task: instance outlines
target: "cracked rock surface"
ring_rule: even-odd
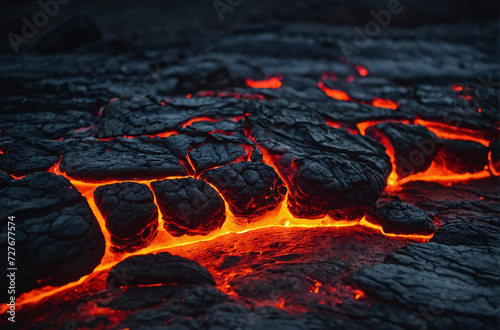
[[[382,226],[385,233],[398,234],[405,234],[428,235],[435,232],[436,228],[431,219],[427,216],[425,212],[417,207],[397,201],[386,204],[367,213],[366,220],[374,224]]]
[[[105,245],[104,238],[98,223],[85,199],[69,181],[62,177],[53,174],[41,172],[27,175],[24,179],[8,181],[0,191],[1,215],[3,219],[1,233],[2,237],[1,245],[7,252],[7,233],[8,227],[7,216],[15,216],[15,247],[16,251],[15,264],[18,270],[16,290],[21,293],[39,287],[49,285],[58,286],[77,280],[84,275],[89,274],[99,264],[104,253]],[[1,261],[4,268],[8,267],[6,258]],[[7,299],[6,292],[1,295],[3,303]]]
[[[156,254],[142,255],[129,257],[116,265],[110,270],[107,280],[108,285],[113,286],[128,286],[139,285],[162,284],[189,284],[214,285],[215,283],[210,273],[203,267],[197,263],[188,259],[170,254],[166,252]]]
[[[131,1],[92,0],[60,4],[58,13],[16,52],[7,36],[0,43],[0,249],[7,251],[7,216],[16,215],[16,297],[20,307],[16,322],[21,328],[192,329],[497,329],[500,321],[498,246],[500,234],[499,49],[499,1],[400,1],[401,11],[361,48],[360,32],[378,22],[373,15],[389,10],[387,0],[322,0],[186,1]],[[22,36],[23,20],[44,9],[35,1],[0,2],[0,29],[5,37],[12,31]],[[388,179],[393,167],[384,138],[391,141],[400,179],[396,188]],[[404,237],[357,224],[368,212],[386,232],[406,233]],[[97,185],[95,202],[109,223],[100,225],[92,213],[92,191]],[[423,174],[437,165],[447,167],[454,176]],[[157,223],[152,195],[156,198],[163,223]],[[32,290],[42,289],[46,297],[35,303],[26,303],[41,293]],[[231,6],[221,16],[213,3]],[[69,286],[54,293],[47,285]],[[258,224],[264,218],[278,225]]]
[[[262,163],[242,162],[230,164],[207,171],[203,173],[202,178],[214,185],[228,203],[231,211],[235,216],[241,217],[249,221],[278,206],[286,192],[286,188],[281,179],[271,166]]]
[[[174,236],[189,235],[205,235],[212,231],[221,227],[226,219],[226,215],[224,202],[216,190],[204,181],[191,178],[184,178],[180,179],[168,179],[161,181],[152,182],[152,188],[156,196],[161,213],[162,212],[165,229]]]
[[[111,240],[116,251],[121,251],[132,252],[148,246],[156,236],[158,227],[158,211],[154,201],[154,197],[152,192],[147,185],[130,182],[123,182],[110,185],[101,186],[96,189],[94,193],[95,202],[106,222],[106,227],[109,231],[111,235]]]

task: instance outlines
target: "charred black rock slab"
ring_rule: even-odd
[[[436,231],[436,228],[432,221],[423,210],[412,205],[406,204],[398,201],[394,201],[386,204],[369,212],[366,216],[366,220],[377,225],[381,225],[385,233],[400,234],[409,234],[426,235],[431,234]]]
[[[191,178],[182,178],[152,182],[152,188],[156,196],[159,207],[162,213],[165,229],[174,236],[191,235],[205,235],[214,230],[218,229],[222,226],[226,219],[225,206],[224,202],[217,191],[204,181]]]
[[[154,201],[154,195],[147,185],[131,182],[126,182],[109,185],[101,186],[96,189],[94,193],[95,202],[104,218],[106,222],[106,226],[111,235],[111,239],[115,251],[123,251],[130,252],[138,250],[149,245],[156,236],[158,225],[158,211]]]
[[[195,262],[186,258],[176,256],[166,252],[161,252],[163,253],[132,256],[120,262],[111,269],[107,279],[108,285],[112,287],[123,286],[158,284],[188,284],[215,285],[215,281],[207,269]]]
[[[0,188],[6,185],[11,181],[15,179],[6,173],[2,171],[0,171]]]
[[[448,246],[432,242],[425,244],[411,244],[387,257],[385,262],[361,270],[353,274],[351,278],[366,294],[378,300],[386,302],[392,306],[397,305],[415,311],[414,318],[408,319],[410,323],[421,317],[427,322],[427,327],[460,325],[470,327],[486,328],[498,322],[498,312],[500,291],[498,270],[500,266],[498,256],[500,252],[499,247],[475,246]]]
[[[232,143],[205,143],[189,151],[189,156],[196,172],[200,172],[213,167],[224,165],[237,160],[249,154],[242,146]]]
[[[365,131],[367,135],[384,144],[384,138],[388,140],[394,150],[394,154],[396,165],[396,170],[399,177],[403,178],[416,173],[423,172],[428,169],[432,162],[435,158],[441,148],[442,142],[436,135],[423,126],[419,125],[407,125],[399,123],[383,123],[370,127]]]
[[[438,157],[443,160],[447,167],[457,173],[475,173],[484,170],[488,163],[488,147],[474,141],[458,140],[447,140],[443,139],[443,146],[439,153]]]
[[[147,134],[153,134],[176,130],[183,130],[182,125],[186,123],[191,119],[201,116],[208,117],[216,119],[224,117],[233,117],[245,115],[244,105],[239,104],[239,100],[231,99],[224,99],[208,97],[198,98],[194,97],[188,99],[184,98],[182,99],[176,98],[172,100],[164,106],[152,102],[146,98],[142,98],[134,102],[119,100],[107,105],[103,110],[98,122],[89,134],[96,137],[103,138],[122,136],[126,135],[133,136]]]
[[[118,310],[128,310],[133,311],[138,309],[155,307],[161,304],[162,302],[171,297],[182,287],[175,285],[161,285],[163,286],[140,287],[128,287],[123,293],[109,301],[105,302],[100,302],[100,306]]]
[[[363,136],[353,135],[345,130],[328,127],[321,117],[297,105],[291,105],[284,109],[277,104],[269,108],[263,108],[250,117],[253,128],[252,134],[257,144],[269,154],[269,158],[275,165],[289,188],[288,207],[294,216],[306,218],[319,218],[328,214],[336,219],[355,219],[365,214],[371,207],[385,187],[391,167],[389,158],[385,153],[383,147],[371,139]]]
[[[59,286],[78,279],[84,275],[89,274],[99,263],[104,254],[105,242],[98,223],[94,216],[85,199],[71,183],[64,177],[42,172],[28,175],[23,179],[12,181],[0,190],[0,214],[3,220],[1,231],[1,247],[7,252],[7,216],[15,216],[16,252],[17,281],[16,292],[21,293],[39,287],[49,285]],[[7,258],[3,258],[1,266],[7,268]],[[2,295],[2,302],[6,297]]]
[[[89,181],[100,181],[114,179],[118,180],[149,179],[159,178],[168,176],[187,175],[186,169],[168,148],[164,146],[161,138],[151,139],[147,137],[139,137],[133,139],[119,138],[108,141],[98,141],[91,138],[84,140],[72,150],[63,155],[60,166],[61,170],[73,178]]]
[[[43,139],[57,139],[63,137],[72,132],[83,127],[87,127],[93,124],[95,119],[93,115],[87,112],[70,110],[61,113],[45,112],[23,113],[17,113],[0,115],[0,122],[2,122],[0,133],[0,137],[4,138],[6,137],[27,138],[31,137]]]
[[[267,211],[275,208],[280,203],[287,191],[286,187],[281,179],[271,166],[262,163],[244,162],[238,162],[214,169],[206,171],[202,174],[202,178],[214,185],[228,203],[229,207],[233,214],[239,217],[244,217],[245,221],[250,221]]]
[[[56,142],[45,140],[40,140],[31,138],[1,143],[0,147],[3,153],[0,158],[0,169],[10,174],[17,176],[23,176],[29,173],[40,171],[45,171],[58,162],[59,158],[57,153]]]
[[[466,221],[468,222],[448,223],[438,229],[430,241],[442,244],[448,245],[487,246],[495,246],[500,247],[500,228],[494,226],[482,225],[480,226],[472,222]]]

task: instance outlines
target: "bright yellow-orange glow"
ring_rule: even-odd
[[[315,220],[296,218],[288,211],[286,195],[281,205],[265,214],[257,221],[247,224],[242,224],[236,221],[236,217],[232,214],[226,201],[227,220],[221,228],[205,236],[191,236],[173,237],[165,231],[161,214],[159,211],[160,224],[157,236],[150,246],[133,253],[115,253],[111,251],[110,234],[105,225],[105,221],[98,209],[94,200],[93,195],[96,188],[103,185],[121,182],[137,182],[151,186],[151,182],[164,179],[171,179],[179,177],[160,178],[153,180],[110,180],[105,182],[91,183],[73,179],[61,171],[59,167],[60,160],[48,172],[66,177],[82,194],[86,198],[91,209],[98,221],[106,242],[106,251],[100,265],[96,267],[93,274],[87,275],[76,281],[60,287],[45,287],[22,294],[17,300],[17,306],[29,303],[33,303],[62,291],[69,289],[83,282],[96,273],[110,268],[120,261],[132,255],[144,254],[156,252],[172,247],[212,240],[217,237],[231,233],[242,234],[249,231],[275,227],[301,227],[305,228],[324,227],[350,227],[359,225],[358,221],[336,221],[328,216]],[[156,195],[154,201],[157,206]],[[5,303],[0,310],[6,307]],[[272,162],[268,165],[274,166]]]
[[[440,123],[427,121],[420,119],[416,119],[414,124],[418,124],[424,126],[431,131],[440,138],[446,139],[465,140],[477,142],[487,146],[489,145],[489,141],[485,138],[483,132],[466,129]]]
[[[500,176],[500,172],[497,172],[493,163],[492,156],[492,154],[490,150],[488,154],[489,168],[493,175],[498,176]]]
[[[337,221],[328,216],[313,220],[294,217],[288,209],[288,193],[284,196],[281,204],[273,210],[267,212],[258,219],[249,223],[243,223],[232,213],[226,200],[221,196],[225,204],[227,217],[225,222],[221,228],[212,232],[205,236],[190,236],[174,237],[165,230],[163,218],[158,206],[157,199],[154,195],[154,202],[158,209],[159,222],[158,233],[151,245],[133,253],[116,253],[111,250],[111,236],[105,225],[105,220],[97,207],[93,196],[95,189],[99,186],[121,182],[135,182],[144,184],[151,188],[151,183],[158,180],[180,178],[180,177],[164,177],[148,180],[109,180],[102,182],[87,182],[75,179],[62,172],[59,166],[60,161],[47,171],[66,177],[79,191],[86,199],[99,224],[106,243],[106,250],[101,262],[95,269],[93,273],[82,277],[77,281],[58,287],[44,287],[21,295],[16,301],[18,306],[30,303],[34,303],[63,291],[71,289],[91,279],[100,272],[108,270],[117,263],[133,255],[153,253],[159,252],[169,248],[179,247],[190,244],[209,241],[228,234],[243,234],[240,239],[245,240],[245,232],[284,227],[312,228],[317,227],[334,227],[339,228],[357,226],[363,226],[389,237],[399,238],[422,242],[427,242],[433,235],[401,235],[385,233],[381,226],[375,225],[367,221],[364,217],[357,221]],[[486,170],[476,173],[457,174],[446,168],[439,159],[435,160],[426,172],[411,175],[405,178],[399,178],[396,171],[394,150],[389,140],[382,135],[380,141],[386,148],[386,152],[390,158],[392,166],[392,170],[387,181],[387,190],[397,190],[405,183],[418,180],[440,182],[448,184],[459,181],[489,177],[491,173]],[[467,130],[460,129],[456,130],[448,129],[447,125],[417,120],[416,123],[422,124],[434,132],[429,126],[444,136],[464,139],[464,133],[467,137],[481,140],[483,144],[488,142],[477,137]],[[259,149],[263,156],[263,162],[273,167],[288,188],[290,180],[283,176],[278,168],[279,162],[279,156],[270,154],[265,148],[260,147],[250,133],[245,131],[247,135]],[[317,85],[329,96],[347,101],[351,100],[346,93],[329,89],[321,82]],[[391,122],[396,120],[384,120],[382,121],[368,121],[357,124],[360,134],[364,135],[368,127],[383,122]],[[203,116],[190,119],[181,126],[186,127],[201,121],[217,122],[221,119]],[[226,281],[239,274],[234,273],[228,275],[225,283],[220,284],[221,288],[229,294],[237,295]],[[249,160],[253,150],[250,146],[243,146],[247,154],[235,161]],[[310,292],[318,293],[322,284],[316,280],[310,279],[314,285]],[[149,137],[159,136],[166,137],[179,133],[172,131],[157,134]],[[363,298],[365,293],[360,290],[354,290],[355,299]],[[285,300],[280,298],[276,307],[284,308]],[[342,128],[341,124],[333,122],[327,122],[329,126]],[[230,118],[236,122],[245,118],[246,115]],[[0,312],[5,312],[7,305],[0,305]],[[95,313],[108,313],[103,309],[96,309]],[[188,155],[187,160],[194,170],[194,165]],[[293,161],[290,170],[294,172],[295,168]],[[409,120],[402,120],[404,124],[409,124]],[[272,87],[255,87],[259,88],[274,88]],[[447,129],[444,134],[443,125]],[[251,272],[250,268],[244,272]],[[211,186],[217,191],[216,187]]]
[[[357,300],[361,298],[364,298],[365,297],[365,293],[363,291],[359,290],[353,290],[353,291],[355,294],[355,299]]]
[[[334,90],[329,88],[325,86],[323,82],[319,82],[318,85],[319,88],[327,95],[335,99],[343,101],[348,101],[351,99],[350,98],[345,92],[338,90]]]
[[[246,79],[245,82],[249,87],[254,88],[271,89],[275,89],[281,87],[282,83],[281,81],[281,77],[273,77],[271,78],[266,80],[262,80],[258,81],[250,79]]]

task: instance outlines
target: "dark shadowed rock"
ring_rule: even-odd
[[[156,236],[158,225],[158,211],[154,201],[154,197],[152,192],[147,185],[130,182],[125,182],[109,185],[101,186],[96,189],[94,193],[95,202],[104,218],[106,222],[106,226],[111,235],[111,239],[115,251],[125,251],[129,252],[138,250],[149,245]]]
[[[268,210],[274,209],[281,201],[286,193],[286,188],[282,181],[272,167],[262,163],[242,162],[238,162],[204,172],[201,178],[214,185],[228,203],[233,214],[239,217],[244,217],[244,221],[249,221],[261,215]]]
[[[2,171],[0,171],[0,188],[6,185],[11,181],[15,179],[6,173]]]
[[[242,158],[248,155],[248,152],[240,145],[232,143],[207,143],[196,147],[189,151],[189,156],[196,172],[200,172],[213,167],[224,165]]]
[[[457,173],[473,173],[483,171],[488,164],[488,147],[474,141],[460,140],[450,140],[442,139],[443,143],[443,148],[439,151],[438,158],[442,160],[446,166],[448,168]]]
[[[3,153],[0,158],[0,169],[10,174],[17,176],[23,176],[29,173],[40,171],[45,171],[58,162],[59,156],[56,151],[57,142],[31,138],[14,141],[4,142],[0,147]]]
[[[225,206],[224,202],[217,191],[204,181],[191,178],[182,178],[152,182],[152,188],[156,196],[159,207],[162,213],[165,229],[174,236],[191,235],[205,235],[214,230],[218,229],[222,226],[226,219]]]
[[[75,16],[59,25],[49,31],[41,38],[36,47],[36,50],[41,53],[54,53],[74,50],[78,47],[86,43],[98,40],[101,38],[102,32],[87,16]]]
[[[294,105],[283,109],[276,104],[259,110],[255,115],[250,117],[253,128],[251,133],[257,144],[269,154],[267,161],[272,161],[288,185],[288,207],[294,216],[306,218],[320,218],[328,214],[335,219],[351,220],[361,217],[369,210],[384,188],[391,168],[390,162],[381,145],[369,138],[363,136],[353,135],[342,129],[336,129],[326,126],[323,119],[319,116],[298,105]]]
[[[408,321],[412,322],[420,317],[425,318],[428,327],[437,326],[441,324],[468,324],[478,328],[487,327],[498,322],[498,314],[500,290],[498,271],[500,266],[498,256],[500,251],[497,247],[475,246],[450,246],[434,243],[412,244],[388,256],[385,262],[361,270],[353,274],[351,278],[366,294],[378,300],[385,301],[392,305],[400,305],[407,309],[415,311],[414,317]]]
[[[435,158],[441,148],[442,142],[436,135],[423,126],[419,125],[407,125],[400,123],[383,123],[370,127],[366,130],[366,134],[385,145],[390,142],[393,150],[396,164],[396,171],[399,177],[403,178],[416,173],[423,172],[428,169],[432,162]],[[387,143],[384,139],[388,139]]]
[[[167,147],[163,146],[162,139],[151,139],[147,137],[133,139],[119,138],[108,141],[99,141],[92,139],[85,140],[73,149],[64,154],[60,163],[61,170],[73,178],[89,181],[99,181],[115,179],[120,180],[145,179],[163,178],[168,176],[187,175],[186,169]]]
[[[7,216],[15,216],[15,223],[16,251],[15,264],[18,270],[16,280],[16,292],[22,293],[38,287],[49,285],[58,286],[77,280],[84,275],[88,274],[99,264],[105,249],[105,242],[98,223],[85,199],[71,183],[64,177],[42,172],[28,175],[23,179],[12,181],[3,187],[0,191],[0,215],[2,219],[1,238],[0,246],[7,252]],[[7,269],[7,258],[2,258],[2,268]],[[2,294],[2,302],[7,297]]]
[[[455,246],[456,245],[479,246],[500,246],[500,230],[498,227],[490,226],[481,226],[472,222],[464,222],[460,223],[447,223],[436,231],[430,241],[442,244]]]
[[[210,273],[203,267],[197,263],[186,258],[172,255],[166,252],[161,252],[163,253],[132,256],[120,262],[111,269],[107,279],[108,285],[112,287],[157,284],[175,284],[179,285],[190,284],[213,285],[216,283]]]
[[[366,216],[366,220],[374,224],[381,225],[385,233],[400,234],[407,234],[426,235],[431,234],[436,231],[436,228],[432,221],[423,210],[414,206],[397,201],[390,202],[381,207],[371,210]]]
[[[28,138],[33,137],[43,139],[57,139],[65,136],[73,132],[78,129],[91,126],[95,122],[95,117],[91,114],[87,112],[71,110],[67,110],[62,113],[58,113],[41,111],[34,113],[24,113],[0,114],[0,122],[2,122],[0,133],[0,137],[5,138],[5,137]]]

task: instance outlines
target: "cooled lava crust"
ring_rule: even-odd
[[[0,251],[7,251],[8,216],[15,216],[17,324],[23,328],[159,328],[205,329],[456,328],[497,328],[500,323],[500,181],[498,22],[497,1],[438,3],[431,1],[401,3],[405,10],[392,16],[391,24],[364,46],[353,49],[356,28],[374,20],[369,11],[386,9],[384,1],[312,2],[279,1],[233,2],[223,21],[211,2],[194,1],[177,8],[172,4],[124,1],[122,10],[106,5],[107,1],[70,4],[15,56],[7,46],[1,46],[0,119]],[[5,315],[9,295],[2,289],[0,311]],[[7,269],[7,258],[0,258],[0,268]],[[167,21],[168,32],[158,28]]]

